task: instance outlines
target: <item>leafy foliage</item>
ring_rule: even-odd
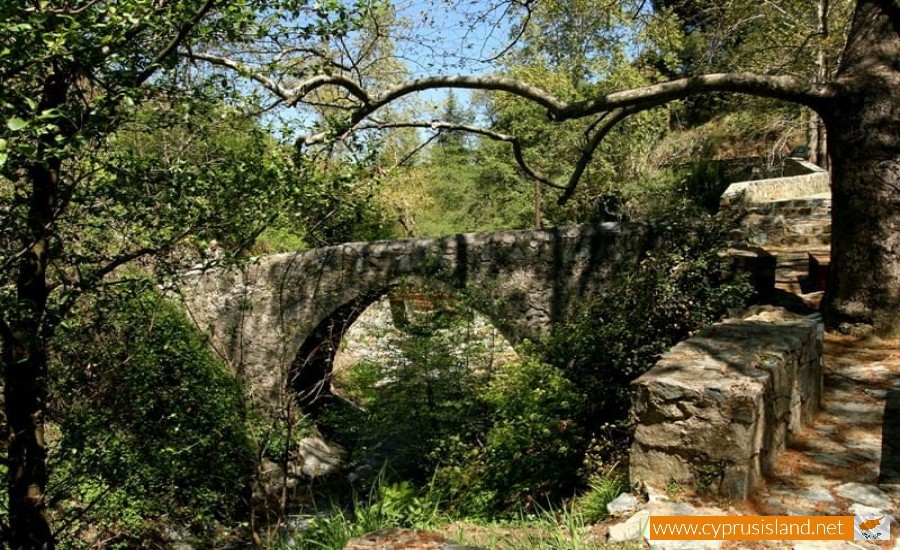
[[[337,379],[340,394],[359,403],[363,410],[340,408],[328,423],[352,450],[357,472],[376,471],[380,460],[385,462],[388,479],[410,481],[443,499],[445,509],[488,517],[504,509],[515,510],[522,501],[556,496],[574,482],[582,455],[582,433],[576,425],[584,396],[555,369],[532,358],[495,363],[481,342],[467,338],[472,312],[456,306],[457,310],[444,310],[416,316],[392,343],[402,355],[377,362],[363,360]]]
[[[76,521],[69,528],[98,540],[105,538],[123,547],[149,542],[158,534],[159,522],[173,522],[199,529],[209,528],[210,520],[233,518],[248,502],[249,481],[255,470],[255,451],[245,425],[244,392],[210,351],[180,310],[149,289],[140,288],[133,291],[122,290],[86,305],[59,333],[53,355],[54,389],[59,397],[52,410],[51,420],[59,426],[50,490],[63,504],[61,511]]]
[[[645,255],[639,264],[618,274],[614,292],[605,294],[573,316],[571,321],[555,330],[546,344],[544,356],[549,363],[558,367],[591,397],[588,415],[595,423],[625,419],[629,404],[627,383],[651,367],[665,350],[704,326],[717,320],[730,309],[744,306],[753,292],[747,279],[729,280],[719,253],[725,241],[724,222],[710,215],[693,221],[683,213],[657,222],[657,246]]]
[[[523,506],[559,498],[576,483],[579,464],[583,457],[583,433],[580,425],[586,396],[556,368],[527,355],[521,360],[502,365],[487,384],[475,390],[489,407],[487,430],[473,444],[465,445],[460,439],[452,439],[443,446],[445,461],[435,473],[435,485],[445,492],[450,507],[458,513],[490,517],[498,511],[514,511]]]

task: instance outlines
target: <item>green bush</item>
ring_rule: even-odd
[[[654,226],[656,246],[642,258],[638,264],[619,273],[610,287],[611,291],[598,297],[573,315],[568,322],[555,327],[543,350],[545,361],[561,369],[575,384],[589,395],[587,418],[591,419],[590,427],[594,432],[601,424],[625,420],[629,407],[628,383],[653,366],[663,352],[704,326],[718,320],[730,309],[744,306],[754,291],[745,276],[730,280],[719,252],[725,245],[724,223],[716,217],[689,218],[677,215],[660,221]]]
[[[450,439],[441,449],[447,459],[435,473],[435,484],[448,500],[451,507],[460,513],[478,516],[489,516],[498,511],[510,511],[558,498],[577,483],[579,466],[584,454],[584,438],[580,423],[584,406],[584,394],[556,368],[524,353],[522,360],[503,365],[487,384],[476,389],[482,401],[488,405],[489,426],[473,445],[466,445],[460,439]]]
[[[149,543],[160,525],[203,529],[214,519],[229,519],[248,503],[249,482],[255,470],[255,451],[247,431],[242,389],[210,351],[181,311],[152,291],[143,290],[132,293],[120,292],[87,305],[57,334],[53,363],[54,394],[60,396],[50,420],[60,427],[49,488],[62,513],[74,519],[69,535],[90,528],[79,536],[116,542],[125,548]]]

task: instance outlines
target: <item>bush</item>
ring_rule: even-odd
[[[526,353],[522,360],[503,365],[489,382],[476,390],[481,400],[489,406],[489,426],[473,445],[466,445],[458,439],[450,439],[441,449],[446,459],[435,474],[435,485],[457,512],[477,516],[489,516],[498,511],[526,508],[560,498],[578,481],[578,471],[584,452],[584,437],[580,424],[584,408],[584,394],[556,368],[541,362]]]
[[[707,216],[697,219],[675,216],[656,223],[656,246],[636,265],[619,273],[607,293],[600,296],[572,316],[569,321],[554,329],[543,350],[544,360],[560,369],[580,388],[587,392],[589,399],[586,413],[592,433],[600,424],[625,420],[629,409],[628,383],[653,366],[663,352],[701,328],[720,319],[728,310],[744,306],[754,291],[745,276],[730,280],[719,252],[725,245],[724,224],[717,217]]]
[[[239,513],[247,502],[249,483],[255,470],[255,452],[247,431],[242,389],[212,354],[181,311],[152,291],[143,290],[104,297],[86,306],[57,335],[53,360],[54,392],[61,400],[53,405],[51,421],[59,425],[60,436],[55,448],[50,491],[62,504],[60,509],[75,519],[72,531],[90,526],[90,538],[119,542],[122,547],[133,547],[152,539],[161,527],[206,527],[213,518],[224,519]]]
[[[340,393],[363,408],[334,407],[325,419],[326,429],[343,445],[350,448],[357,465],[374,475],[385,460],[388,479],[409,480],[423,486],[430,478],[440,459],[435,453],[441,442],[457,437],[468,443],[482,430],[488,412],[474,389],[484,383],[486,372],[474,366],[482,364],[475,355],[481,352],[473,346],[467,346],[467,324],[472,321],[470,312],[439,310],[412,318],[401,333],[388,337],[391,346],[399,355],[380,361],[361,361],[335,381]]]

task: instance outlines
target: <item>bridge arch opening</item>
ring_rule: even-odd
[[[315,327],[300,346],[290,372],[290,385],[302,410],[315,417],[337,398],[347,398],[335,389],[335,381],[358,363],[368,364],[379,363],[389,369],[400,363],[428,362],[426,357],[416,357],[411,342],[429,341],[429,346],[446,348],[446,352],[472,369],[492,368],[493,364],[518,358],[512,344],[514,336],[502,323],[494,320],[455,291],[443,285],[427,285],[395,284],[359,296],[336,309]]]

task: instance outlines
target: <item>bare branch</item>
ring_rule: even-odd
[[[492,63],[504,56],[515,46],[526,32],[531,20],[533,13],[530,3],[526,2],[523,3],[513,2],[525,8],[526,12],[525,16],[517,32],[499,52],[487,58],[477,60],[482,63]],[[502,18],[505,18],[509,13],[511,6],[507,6]]]
[[[364,130],[374,130],[404,128],[424,128],[441,131],[460,131],[483,136],[496,141],[506,142],[511,144],[516,162],[526,175],[542,184],[555,189],[563,190],[567,188],[556,183],[537,172],[525,161],[520,140],[515,136],[498,132],[485,128],[471,125],[450,123],[441,121],[423,122],[388,122],[372,121],[367,124],[357,126],[353,131]],[[307,139],[307,144],[311,144],[313,139],[326,137],[328,133],[320,133]]]
[[[310,78],[291,88],[283,86],[260,72],[251,70],[241,63],[227,57],[214,55],[206,53],[187,53],[186,55],[194,59],[207,62],[216,65],[228,68],[248,77],[255,81],[283,100],[287,106],[294,106],[302,100],[306,95],[319,88],[330,85],[338,86],[346,90],[364,104],[368,104],[370,100],[368,93],[355,81],[343,75],[318,75]]]
[[[394,167],[395,169],[405,165],[408,161],[414,157],[439,137],[440,134],[436,133],[431,136],[423,142],[416,147],[396,163]]]
[[[434,76],[407,81],[394,86],[375,96],[368,108],[362,117],[367,116],[376,110],[390,103],[413,93],[440,88],[475,89],[507,92],[532,101],[546,108],[553,113],[564,110],[568,104],[546,91],[542,89],[519,80],[504,77],[492,76],[475,77],[471,76]]]
[[[205,62],[232,70],[239,74],[247,77],[261,85],[272,93],[287,103],[289,96],[289,91],[273,80],[258,71],[254,71],[245,66],[241,63],[224,56],[218,56],[201,52],[187,52],[185,54],[188,58]]]
[[[102,3],[104,3],[108,0],[91,0],[80,7],[76,8],[46,9],[47,12],[56,15],[77,16],[89,10],[93,7]]]
[[[340,75],[319,75],[306,80],[299,85],[287,91],[290,96],[286,99],[288,106],[293,106],[300,102],[306,95],[319,88],[330,85],[338,86],[345,89],[364,104],[369,104],[371,100],[369,94],[355,81],[347,77]]]
[[[583,149],[582,154],[576,164],[563,193],[558,200],[559,205],[565,204],[573,195],[583,173],[592,159],[594,153],[602,141],[614,126],[632,114],[641,110],[634,106],[625,108],[619,109],[605,115],[596,122],[603,122],[590,139],[586,147]]]

